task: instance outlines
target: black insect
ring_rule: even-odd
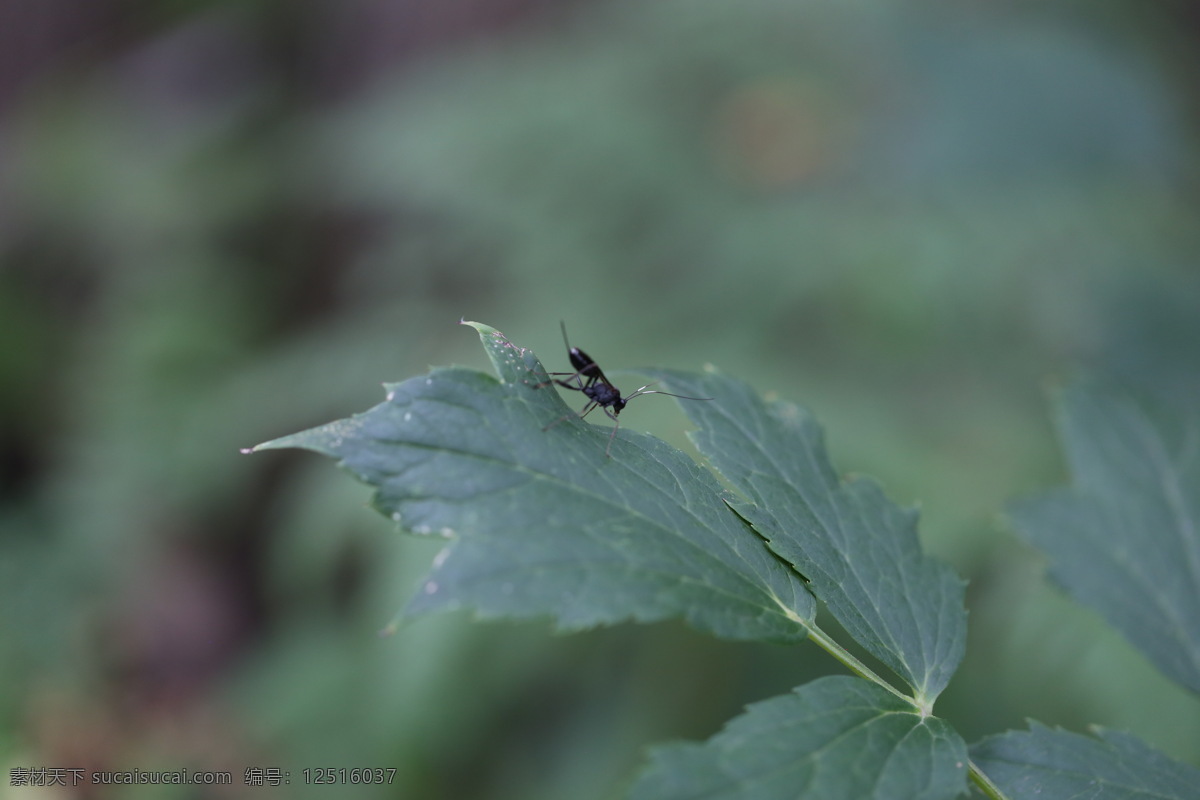
[[[568,376],[564,379],[553,377],[534,386],[540,388],[554,383],[569,389],[583,392],[590,400],[577,416],[581,419],[597,407],[602,408],[615,423],[606,448],[606,457],[610,457],[611,444],[619,427],[618,415],[633,398],[646,394],[663,394],[683,399],[702,400],[706,401],[714,398],[689,397],[658,390],[649,390],[655,383],[648,384],[623,398],[618,388],[609,381],[595,361],[583,351],[569,344],[564,322],[559,322],[571,364],[577,370],[573,373],[546,373],[550,376]],[[545,426],[542,430],[547,430],[576,415],[567,415]]]

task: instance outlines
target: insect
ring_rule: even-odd
[[[634,397],[649,394],[663,394],[679,398],[705,401],[714,399],[685,396],[648,388],[657,382],[645,385],[627,396],[622,397],[619,389],[608,379],[595,361],[583,351],[569,344],[565,323],[560,321],[563,338],[574,373],[547,373],[551,379],[538,384],[533,388],[540,388],[554,383],[569,389],[583,392],[590,400],[579,413],[578,418],[582,419],[599,406],[615,423],[609,438],[605,453],[606,457],[611,458],[611,446],[619,425],[618,415]],[[545,432],[575,415],[567,415],[556,420],[543,428]],[[565,379],[554,377],[566,375]]]

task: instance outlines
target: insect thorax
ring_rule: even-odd
[[[587,396],[601,406],[606,407],[611,406],[614,412],[619,412],[626,405],[621,398],[620,393],[614,386],[605,382],[598,382],[585,387],[583,391]]]

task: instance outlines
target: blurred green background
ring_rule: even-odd
[[[1005,501],[1065,481],[1044,388],[1086,368],[1193,408],[1200,389],[1200,195],[1197,191],[1200,12],[1185,2],[850,2],[527,0],[267,2],[0,2],[0,750],[5,766],[232,770],[233,788],[49,789],[37,797],[328,797],[592,799],[617,797],[651,742],[709,736],[742,706],[839,668],[817,648],[715,643],[674,623],[554,637],[545,624],[477,624],[465,614],[422,619],[379,638],[437,550],[436,544],[400,535],[366,507],[368,492],[326,460],[300,453],[239,454],[239,448],[367,408],[384,398],[379,386],[448,362],[488,367],[465,317],[491,324],[562,368],[558,322],[611,373],[645,364],[696,369],[706,362],[811,408],[824,424],[838,469],[877,475],[897,502],[921,505],[924,543],[969,579],[969,654],[938,708],[969,740],[1035,719],[1079,730],[1092,723],[1131,730],[1176,757],[1200,764],[1200,702],[1169,683],[1096,617],[1043,582],[1043,562],[1003,526]],[[636,403],[622,421],[684,445],[685,420],[669,399]],[[389,787],[308,786],[301,770],[322,767],[395,767]],[[242,787],[246,766],[290,770],[289,787]]]

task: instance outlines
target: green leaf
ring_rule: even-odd
[[[630,792],[632,800],[736,799],[773,800],[862,800],[866,798],[953,798],[966,791],[967,753],[963,739],[944,721],[916,713],[910,703],[865,680],[843,676],[821,678],[778,697],[749,706],[744,714],[730,721],[721,732],[702,744],[673,744],[653,749],[651,765]]]
[[[931,703],[946,685],[961,660],[965,645],[964,582],[946,565],[922,554],[916,531],[916,513],[891,503],[872,479],[839,481],[829,462],[820,428],[806,411],[786,402],[767,402],[746,384],[712,371],[702,376],[666,370],[646,371],[663,380],[668,391],[715,400],[682,404],[699,429],[691,435],[700,450],[751,503],[733,499],[728,502],[758,530],[772,549],[811,581],[809,587],[853,637],[910,684],[922,706]]]
[[[1080,602],[1094,607],[1168,676],[1194,691],[1200,693],[1200,420],[1177,421],[1153,418],[1128,397],[1083,381],[1066,388],[1058,399],[1058,424],[1073,478],[1073,486],[1013,505],[1010,512],[1016,528],[1027,540],[1050,555],[1052,577]]]
[[[301,447],[329,455],[374,489],[373,505],[409,531],[450,539],[406,611],[409,615],[464,606],[486,617],[551,616],[560,629],[575,629],[633,619],[644,622],[682,616],[697,628],[725,638],[791,641],[805,637],[800,620],[812,620],[815,603],[801,581],[721,499],[721,489],[713,475],[661,440],[621,428],[606,459],[610,428],[580,421],[552,387],[537,387],[547,376],[534,355],[485,325],[474,325],[501,380],[464,368],[435,369],[426,376],[387,386],[387,401],[362,414],[264,444],[258,448]]]
[[[1173,760],[1130,734],[1094,728],[1098,739],[1031,723],[1029,732],[1010,732],[986,739],[971,748],[972,761],[1012,800],[1059,798],[1087,798],[1091,800],[1195,800],[1200,782],[1200,770]]]

